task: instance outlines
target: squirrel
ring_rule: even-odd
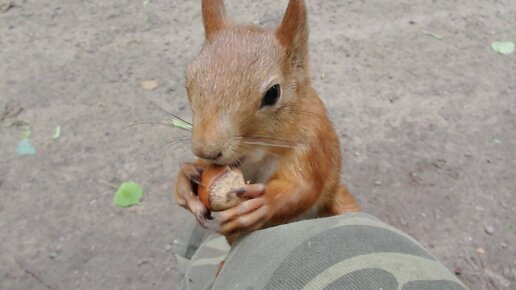
[[[220,212],[218,232],[229,237],[301,219],[313,213],[315,218],[360,211],[360,207],[351,193],[340,183],[341,171],[340,142],[322,101],[311,84],[308,61],[308,30],[307,10],[304,0],[290,0],[281,24],[277,28],[268,29],[250,25],[233,23],[225,14],[224,0],[202,0],[202,14],[205,33],[205,44],[196,58],[189,64],[186,74],[186,89],[193,116],[192,151],[198,158],[195,162],[182,164],[176,183],[176,200],[178,204],[192,212],[202,226],[206,226],[206,219],[211,219],[211,214],[199,199],[196,192],[201,180],[203,168],[214,165],[230,166],[241,170],[249,183],[237,191],[242,200],[236,207]]]

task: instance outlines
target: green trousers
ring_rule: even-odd
[[[258,231],[242,237],[230,248],[223,236],[213,235],[204,241],[187,263],[185,276],[180,289],[196,290],[210,289],[214,290],[245,289],[348,289],[381,290],[400,289],[404,290],[427,289],[443,290],[452,289],[468,289],[456,277],[434,258],[413,238],[373,217],[362,212],[326,218],[307,220]],[[226,261],[221,273],[215,278],[219,264],[222,260]]]

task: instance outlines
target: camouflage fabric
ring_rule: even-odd
[[[413,238],[369,215],[362,213],[356,213],[321,219],[307,220],[258,231],[239,239],[231,249],[223,237],[216,235],[211,236],[202,244],[189,262],[182,289],[225,289],[381,289],[385,290],[396,289],[408,290],[417,289],[432,289],[441,290],[466,288],[456,277],[437,261]],[[223,271],[214,279],[219,263],[226,259]]]

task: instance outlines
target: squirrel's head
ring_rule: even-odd
[[[284,17],[280,25],[273,29],[265,29],[254,26],[234,24],[226,17],[223,0],[202,0],[202,12],[205,30],[206,42],[200,53],[188,67],[186,78],[186,87],[193,115],[192,151],[199,157],[220,164],[238,164],[243,158],[258,159],[275,149],[289,147],[286,141],[292,136],[292,129],[296,124],[296,115],[309,87],[309,76],[307,62],[308,34],[306,6],[303,0],[290,0]]]

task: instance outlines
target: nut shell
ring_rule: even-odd
[[[201,184],[198,190],[199,198],[208,210],[216,212],[225,210],[234,207],[240,202],[240,198],[233,192],[229,192],[232,190],[244,187],[245,183],[243,175],[241,171],[237,169],[231,169],[230,167],[214,166],[208,166],[203,171]]]

